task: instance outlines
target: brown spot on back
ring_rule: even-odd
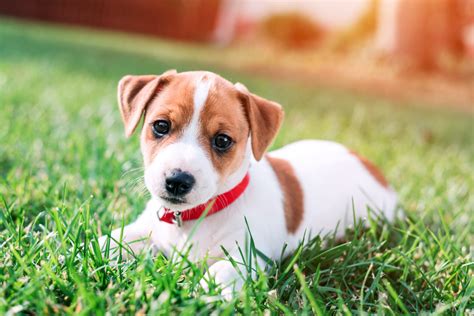
[[[353,155],[357,157],[358,159],[375,179],[376,181],[382,185],[382,186],[387,188],[389,186],[388,182],[380,170],[370,161],[366,158],[360,155],[354,151],[350,150],[349,152]]]
[[[266,157],[275,173],[279,182],[283,194],[284,202],[284,210],[287,230],[291,233],[295,233],[302,221],[304,209],[303,200],[303,191],[299,181],[295,174],[294,170],[290,163],[283,159],[272,157],[267,155]]]

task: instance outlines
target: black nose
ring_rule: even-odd
[[[167,177],[165,181],[165,185],[167,192],[175,196],[182,196],[190,192],[192,188],[195,183],[195,179],[190,173],[184,172],[179,169],[174,169],[176,170],[172,170],[171,175]]]

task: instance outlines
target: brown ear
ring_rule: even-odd
[[[125,127],[125,133],[128,138],[136,128],[148,104],[153,97],[169,80],[170,75],[175,74],[176,70],[170,70],[159,76],[153,75],[134,76],[130,75],[124,76],[120,81],[118,85],[118,101],[121,114]]]
[[[282,108],[278,103],[270,101],[249,92],[242,84],[238,83],[236,87],[239,91],[244,108],[246,112],[250,128],[250,133],[252,144],[252,149],[254,156],[257,161],[261,159],[263,155],[274,139],[280,128],[284,115]]]

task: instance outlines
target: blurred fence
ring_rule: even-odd
[[[0,0],[0,14],[25,18],[47,21],[81,25],[119,30],[194,41],[207,41],[212,39],[217,21],[220,7],[220,0]]]

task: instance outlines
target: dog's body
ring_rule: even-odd
[[[244,248],[250,232],[257,249],[271,259],[279,259],[286,243],[286,253],[290,253],[302,241],[318,234],[326,234],[338,228],[338,236],[357,218],[366,217],[368,207],[393,219],[397,201],[396,195],[373,165],[353,152],[336,143],[325,141],[303,141],[291,144],[265,155],[265,151],[278,130],[282,119],[282,111],[278,104],[263,99],[250,93],[240,84],[233,85],[215,74],[204,72],[175,73],[169,72],[159,76],[124,77],[119,86],[119,100],[128,136],[132,133],[145,111],[145,120],[141,141],[145,164],[145,182],[152,196],[145,210],[135,222],[125,227],[122,238],[135,252],[149,244],[166,254],[192,243],[190,257],[194,259],[208,258],[209,272],[223,286],[235,281],[238,288],[241,284],[235,269],[228,260],[218,260],[224,257],[223,246],[238,263],[242,261],[239,247]],[[162,210],[185,212],[191,208],[207,202],[236,187],[248,173],[249,184],[236,200],[211,215],[206,216],[195,230],[196,220],[185,221],[180,225],[159,220]],[[118,241],[122,232],[118,229],[112,232],[112,237]]]

